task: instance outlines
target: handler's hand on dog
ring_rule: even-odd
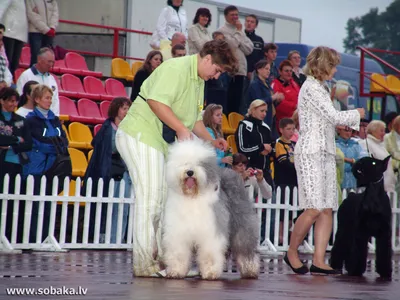
[[[363,119],[365,118],[365,109],[363,108],[357,108],[358,111],[360,115],[360,118]]]
[[[193,139],[193,136],[191,132],[186,128],[178,131],[176,131],[176,136],[177,134],[178,141],[190,140]]]
[[[228,143],[223,139],[222,138],[218,138],[214,140],[213,139],[212,143],[214,147],[219,149],[223,151],[226,151],[228,147]]]

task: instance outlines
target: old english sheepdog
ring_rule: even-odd
[[[202,278],[210,280],[218,279],[222,273],[228,247],[235,259],[242,278],[258,278],[259,268],[259,256],[257,250],[258,239],[257,235],[258,231],[256,215],[244,187],[243,179],[235,172],[226,168],[221,168],[217,165],[215,150],[210,144],[197,139],[188,141],[178,142],[170,147],[166,170],[166,175],[168,187],[168,196],[165,207],[162,243],[164,254],[164,262],[167,267],[167,278],[184,278],[190,269],[194,250],[197,254],[197,262]]]

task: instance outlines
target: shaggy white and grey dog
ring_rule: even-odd
[[[226,252],[229,248],[235,258],[242,278],[257,278],[259,271],[259,256],[257,251],[258,237],[257,218],[245,190],[242,178],[235,172],[226,168],[220,168],[216,163],[215,149],[210,145],[200,140],[193,140],[189,141],[178,142],[170,147],[166,170],[166,175],[168,187],[168,197],[166,202],[163,229],[162,245],[164,252],[164,262],[167,267],[167,277],[174,278],[184,278],[188,272],[191,266],[193,250],[197,253],[197,262],[202,278],[210,280],[217,279],[222,275]]]

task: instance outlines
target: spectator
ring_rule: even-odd
[[[352,172],[352,168],[357,160],[364,156],[363,151],[361,147],[358,142],[351,138],[352,134],[352,129],[348,127],[344,126],[338,126],[337,128],[338,136],[336,142],[336,147],[342,151],[344,155],[344,175],[343,180],[341,185],[341,189],[357,189],[357,184],[356,179]]]
[[[181,44],[176,44],[178,45],[173,46],[171,50],[172,58],[181,57],[186,56],[186,50],[185,46]]]
[[[21,94],[24,86],[26,82],[31,81],[36,81],[49,87],[52,91],[51,111],[57,116],[59,116],[59,102],[58,87],[56,82],[53,76],[49,72],[54,65],[55,59],[54,52],[49,48],[42,48],[39,52],[37,58],[37,63],[26,70],[22,73],[18,80],[17,85],[17,91]]]
[[[291,139],[293,142],[297,142],[299,135],[299,121],[298,110],[295,110],[292,116],[292,120],[294,121],[295,127],[294,133]]]
[[[162,57],[163,57],[163,61],[165,61],[171,58],[172,58],[172,51],[171,51],[174,46],[179,44],[185,46],[186,44],[186,38],[184,34],[180,33],[175,33],[172,37],[171,42],[167,41],[169,42],[162,43],[161,48],[160,46]]]
[[[274,93],[270,85],[267,80],[269,76],[270,72],[270,64],[265,60],[261,60],[255,64],[255,75],[253,79],[250,83],[247,93],[247,102],[246,107],[248,107],[253,100],[259,99],[263,100],[267,105],[267,113],[264,121],[272,130],[272,135],[275,140],[278,136],[275,125],[275,106],[279,104],[284,98],[283,92]]]
[[[279,77],[279,72],[275,62],[277,55],[278,46],[273,43],[269,43],[264,46],[264,54],[265,58],[268,62],[270,65],[270,74],[268,80],[270,84],[277,78]]]
[[[197,54],[203,47],[205,43],[211,40],[211,36],[207,29],[211,22],[212,18],[209,9],[205,8],[199,8],[196,13],[195,17],[193,21],[193,25],[189,29],[188,34],[188,38],[189,54]]]
[[[34,107],[35,106],[34,101],[31,96],[32,91],[34,87],[39,83],[35,81],[29,81],[24,85],[23,89],[23,93],[20,98],[20,100],[18,104],[18,109],[15,113],[25,118],[29,113],[33,111]]]
[[[386,133],[388,133],[392,131],[392,126],[394,119],[399,115],[396,112],[392,111],[385,115],[384,120],[384,121],[386,124]]]
[[[6,52],[9,65],[9,69],[12,75],[19,66],[19,61],[24,43],[28,42],[28,24],[27,20],[26,11],[25,0],[2,0],[0,7],[0,23],[4,24],[6,30],[3,36],[4,47]]]
[[[3,39],[3,36],[6,29],[4,25],[0,23],[0,56],[1,56],[5,59],[6,59],[7,66],[8,68],[9,64],[5,50]]]
[[[56,0],[26,0],[26,9],[28,21],[29,29],[29,41],[31,53],[31,59],[30,66],[34,65],[37,61],[37,55],[41,48],[48,47],[52,47],[58,24],[59,20],[59,16],[58,5]]]
[[[223,138],[222,125],[222,121],[223,111],[221,105],[213,104],[209,104],[206,108],[203,115],[203,121],[206,128],[214,140],[218,138]],[[221,167],[225,167],[228,165],[232,165],[232,156],[230,155],[225,156],[225,152],[219,149],[216,149],[217,159],[217,164]]]
[[[14,113],[17,106],[19,95],[14,89],[7,87],[0,90],[0,193],[3,193],[3,183],[5,174],[9,174],[9,178],[8,191],[13,195],[15,187],[15,179],[17,175],[22,173],[22,166],[29,161],[25,152],[30,151],[32,147],[32,140],[29,128],[23,118]],[[6,230],[5,234],[9,241],[11,240],[11,233],[13,218],[13,213],[14,201],[8,201],[7,211],[3,214],[8,217],[5,222],[6,224]],[[21,218],[18,218],[18,236],[17,240],[20,241],[22,237],[23,223]],[[2,206],[0,203],[0,220],[2,216]]]
[[[3,39],[3,35],[5,30],[5,26],[2,24],[0,24],[0,89],[3,87],[9,86],[12,84],[12,80],[13,78],[11,73],[9,69],[8,68],[9,65],[7,57],[5,51]]]
[[[122,97],[116,97],[111,103],[108,112],[108,118],[103,124],[99,131],[92,140],[93,154],[89,162],[84,178],[85,185],[88,178],[92,178],[93,182],[92,189],[92,196],[97,196],[97,190],[98,180],[102,177],[104,184],[102,196],[109,196],[109,180],[115,179],[114,191],[113,193],[114,197],[121,197],[129,198],[131,190],[131,181],[125,163],[123,162],[115,144],[115,138],[116,132],[120,123],[125,117],[131,104],[129,99]],[[118,209],[119,205],[115,203],[112,210],[111,235],[111,243],[116,243],[118,214]],[[100,241],[104,242],[107,211],[107,205],[103,205],[100,232]],[[125,204],[123,208],[122,237],[123,239],[126,233],[129,205]],[[125,182],[125,188],[123,196],[119,194],[120,188],[120,183],[123,178]],[[95,217],[95,213],[91,216]]]
[[[224,13],[226,23],[218,30],[223,33],[227,42],[235,52],[237,58],[239,62],[239,69],[233,78],[229,86],[228,95],[228,110],[225,112],[228,114],[232,112],[240,112],[241,106],[244,106],[243,94],[244,92],[244,80],[247,75],[247,64],[246,55],[252,54],[253,48],[253,42],[247,37],[243,31],[243,26],[239,19],[239,12],[237,8],[231,5],[225,8]]]
[[[384,140],[386,150],[389,152],[392,157],[392,163],[393,169],[397,176],[396,175],[397,178],[400,171],[400,148],[399,144],[400,138],[400,116],[398,116],[393,120],[392,124],[392,128],[391,132],[385,135]],[[398,191],[398,189],[395,190]]]
[[[307,77],[306,76],[303,72],[304,71],[300,68],[301,62],[301,57],[300,52],[296,50],[293,50],[289,52],[287,60],[288,59],[291,63],[293,68],[293,72],[292,74],[293,80],[297,83],[300,88],[305,81]]]
[[[168,42],[172,40],[173,35],[176,33],[182,33],[187,39],[187,17],[186,12],[182,5],[183,5],[183,0],[167,0],[167,7],[163,8],[158,19],[156,30],[154,31],[150,45],[156,50],[161,49],[161,44],[164,40]],[[164,61],[171,57],[170,56],[164,57]]]
[[[279,92],[284,95],[284,99],[276,105],[276,117],[277,127],[279,127],[279,121],[283,118],[291,118],[294,112],[297,108],[298,98],[300,88],[294,80],[293,81],[292,75],[293,69],[291,64],[289,60],[285,60],[280,63],[279,69],[280,77],[275,79],[272,83],[272,87],[275,92]]]
[[[163,61],[163,57],[160,51],[154,50],[149,52],[142,66],[137,72],[134,78],[132,85],[132,91],[130,99],[133,101],[135,100],[140,91],[140,89],[143,83],[150,75]]]
[[[252,53],[246,56],[247,62],[247,74],[248,80],[251,80],[252,74],[255,68],[256,63],[263,59],[264,55],[264,41],[261,36],[256,35],[255,30],[257,28],[259,21],[257,16],[253,14],[249,14],[251,15],[246,16],[245,23],[245,31],[246,35],[253,43],[253,49]]]
[[[270,154],[272,150],[272,145],[271,131],[267,124],[263,122],[267,113],[267,104],[262,100],[254,100],[250,105],[248,112],[243,120],[240,122],[235,134],[238,152],[243,154],[248,158],[250,168],[263,170],[263,174],[265,179],[269,185],[273,185],[270,173]]]

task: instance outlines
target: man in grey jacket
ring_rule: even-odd
[[[239,19],[239,10],[234,6],[227,6],[224,11],[226,22],[218,31],[223,33],[227,42],[234,50],[239,62],[239,69],[231,81],[228,92],[228,111],[224,113],[228,114],[231,112],[240,112],[240,108],[243,103],[243,85],[245,78],[247,75],[247,63],[246,56],[252,53],[254,47],[252,42],[246,35],[243,30],[243,26]]]

